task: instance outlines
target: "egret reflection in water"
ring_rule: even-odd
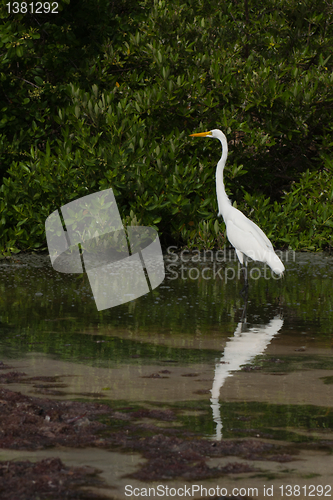
[[[242,319],[238,324],[233,337],[227,342],[222,356],[219,362],[215,366],[215,372],[213,384],[211,391],[211,404],[213,419],[216,425],[216,429],[214,439],[221,440],[222,436],[223,423],[222,420],[219,400],[220,390],[224,383],[227,377],[231,376],[233,371],[238,371],[241,366],[249,362],[256,356],[262,353],[275,335],[279,332],[283,325],[283,318],[279,315],[276,316],[266,325],[247,327],[246,320],[246,308],[247,304],[245,303]]]

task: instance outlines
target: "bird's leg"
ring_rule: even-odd
[[[244,274],[244,285],[241,291],[241,295],[245,298],[247,299],[248,289],[248,277],[247,262],[247,258],[244,254],[244,263],[242,267]]]
[[[247,313],[248,295],[248,288],[244,291],[243,295],[244,301],[244,305],[241,318],[241,322],[243,323],[243,326],[246,326],[247,320]]]
[[[246,287],[248,287],[248,272],[247,265],[248,263],[247,258],[244,254],[244,278]]]

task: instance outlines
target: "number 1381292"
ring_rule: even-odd
[[[20,2],[22,3],[16,2],[10,2],[6,4],[9,14],[28,14],[26,13],[35,14],[47,14],[49,13],[54,14],[58,14],[58,2]]]
[[[291,497],[297,497],[302,495],[302,497],[332,497],[332,487],[329,485],[322,486],[322,485],[308,485],[303,486],[295,485],[285,485],[279,487],[281,496]]]

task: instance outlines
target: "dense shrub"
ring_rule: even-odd
[[[73,199],[101,189],[113,188],[124,220],[158,227],[164,243],[175,242],[182,245],[211,247],[223,244],[223,222],[217,220],[214,174],[220,150],[218,142],[187,138],[190,132],[221,128],[229,138],[229,157],[225,173],[227,189],[239,207],[261,225],[275,244],[300,249],[321,249],[332,245],[332,86],[333,9],[326,1],[264,0],[248,7],[248,2],[216,2],[168,0],[108,2],[104,0],[80,2],[81,15],[73,16],[79,2],[62,3],[58,18],[5,15],[0,30],[3,55],[0,66],[3,89],[0,152],[4,175],[0,193],[0,231],[2,252],[45,247],[44,221],[50,212]]]

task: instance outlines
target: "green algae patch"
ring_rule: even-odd
[[[267,355],[258,356],[249,364],[247,364],[242,367],[242,371],[250,372],[260,370],[267,372],[287,373],[290,372],[306,370],[333,370],[333,359],[332,357],[316,355],[309,355],[301,353],[298,355],[282,355],[278,357]]]
[[[321,380],[323,380],[324,384],[333,384],[333,376],[327,376],[325,377],[320,377]]]

